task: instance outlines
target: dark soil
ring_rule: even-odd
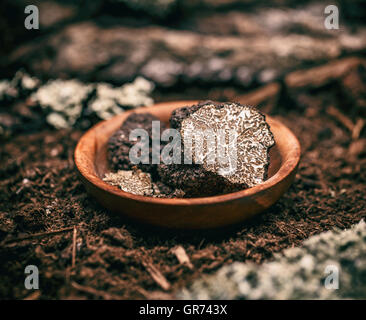
[[[88,196],[76,173],[72,157],[74,148],[81,135],[82,131],[45,131],[15,136],[2,145],[0,159],[0,261],[0,298],[69,298],[120,298],[124,299],[169,298],[181,287],[205,273],[210,273],[227,263],[234,261],[252,261],[259,263],[271,258],[274,252],[278,252],[285,248],[300,245],[302,241],[310,236],[335,227],[346,228],[366,217],[366,184],[365,129],[357,139],[352,140],[350,131],[326,112],[326,105],[310,107],[305,109],[284,104],[286,100],[280,101],[271,112],[292,129],[302,144],[302,160],[293,186],[272,208],[249,222],[223,230],[202,232],[181,232],[151,228],[110,214]],[[31,263],[37,265],[40,272],[40,290],[31,295],[24,287],[24,268]],[[32,239],[18,241],[22,236],[62,229],[77,226],[76,253],[75,265],[72,269],[73,228],[57,235],[40,235]],[[178,244],[184,247],[193,265],[192,269],[179,263],[172,249]],[[302,92],[301,98],[317,99],[321,102],[333,100],[325,98],[330,92],[328,88],[315,95]],[[156,281],[156,271],[166,278],[168,284],[163,290],[160,280]],[[211,92],[216,99],[221,94]],[[228,99],[226,95],[221,95],[221,99]],[[186,93],[180,97],[187,99]]]
[[[41,7],[40,30],[35,32],[24,29],[24,1],[3,0],[0,6],[0,30],[4,36],[0,52],[0,76],[9,80],[20,67],[41,79],[75,78],[89,82],[104,81],[120,85],[140,74],[156,83],[155,97],[156,102],[183,99],[208,99],[258,105],[260,110],[278,118],[294,131],[302,146],[302,158],[296,178],[291,188],[272,208],[248,222],[222,230],[191,232],[182,232],[152,228],[109,213],[89,197],[77,175],[73,160],[74,147],[83,132],[79,129],[55,131],[46,125],[44,115],[31,111],[22,100],[0,105],[0,122],[11,132],[0,143],[0,299],[87,299],[154,299],[174,297],[175,292],[195,279],[233,261],[251,261],[258,263],[271,259],[274,253],[293,246],[300,246],[304,239],[335,227],[346,228],[366,217],[366,125],[366,62],[359,57],[365,56],[364,26],[363,1],[337,1],[341,7],[341,30],[324,30],[323,9],[319,11],[312,5],[328,5],[328,1],[274,1],[279,5],[289,5],[292,9],[281,24],[283,15],[276,11],[267,14],[268,3],[263,1],[204,1],[212,4],[211,11],[193,5],[184,9],[184,15],[177,18],[174,14],[165,21],[135,12],[120,10],[102,0],[90,2],[86,7],[84,1],[51,1],[60,7]],[[25,267],[32,264],[39,268],[41,290],[29,291],[24,288]],[[184,247],[192,265],[178,263],[177,245]],[[254,7],[261,3],[256,12],[248,10],[247,3]],[[340,58],[352,55],[357,57],[340,62]],[[52,12],[64,14],[52,19]],[[298,21],[305,13],[306,21]],[[317,12],[312,14],[308,4]],[[36,1],[40,5],[49,1]],[[51,231],[64,231],[54,235]]]

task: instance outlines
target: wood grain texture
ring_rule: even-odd
[[[76,167],[87,190],[100,204],[112,212],[124,215],[142,222],[163,227],[185,229],[201,229],[221,227],[240,222],[253,216],[265,210],[275,203],[290,186],[294,178],[300,159],[300,144],[292,132],[280,122],[268,116],[267,120],[275,137],[276,145],[270,149],[270,161],[268,179],[258,186],[233,193],[209,197],[184,199],[178,198],[170,199],[147,197],[128,193],[108,184],[102,180],[105,173],[110,171],[107,160],[107,145],[109,137],[117,130],[130,113],[135,112],[141,113],[149,112],[167,123],[173,110],[179,107],[196,103],[196,101],[179,101],[162,103],[149,107],[139,108],[119,115],[95,125],[82,136],[76,147],[74,156]]]

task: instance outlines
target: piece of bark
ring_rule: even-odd
[[[317,67],[299,70],[288,74],[285,78],[285,83],[288,89],[305,88],[318,88],[324,86],[332,81],[335,81],[342,77],[352,69],[362,63],[359,58],[351,57],[346,58],[330,62],[330,63]]]

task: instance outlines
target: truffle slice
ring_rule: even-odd
[[[138,195],[152,196],[154,193],[154,187],[153,187],[150,174],[142,172],[141,170],[130,170],[128,171],[124,170],[120,170],[115,173],[107,173],[102,181],[104,181],[112,185],[119,186],[123,191]]]
[[[157,197],[162,198],[184,197],[184,192],[179,189],[174,189],[170,187],[165,185],[161,182],[153,182],[149,173],[145,173],[138,169],[134,168],[131,170],[120,170],[114,173],[107,173],[102,180],[112,185],[120,187],[123,191],[138,195],[149,196]]]
[[[184,145],[182,158],[192,160],[192,164],[160,165],[158,171],[163,182],[177,186],[193,196],[201,195],[202,196],[230,192],[244,188],[252,187],[263,182],[266,178],[269,161],[268,151],[274,144],[274,139],[264,115],[254,108],[236,103],[220,103],[209,101],[190,107],[185,107],[174,111],[170,120],[171,126],[179,130]]]

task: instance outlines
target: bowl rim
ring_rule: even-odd
[[[85,157],[82,151],[83,146],[90,136],[93,136],[96,129],[104,125],[109,121],[117,117],[124,117],[139,110],[144,110],[148,112],[150,108],[158,108],[173,104],[190,105],[197,102],[192,100],[181,100],[179,101],[173,101],[158,103],[148,107],[141,107],[125,112],[107,120],[101,121],[86,131],[79,140],[75,148],[74,155],[74,160],[77,170],[81,176],[97,188],[105,192],[111,193],[119,197],[146,203],[175,206],[181,206],[204,205],[227,202],[243,198],[250,197],[260,192],[266,191],[289,176],[297,167],[299,163],[301,155],[301,147],[297,138],[289,128],[274,118],[265,114],[266,118],[273,122],[277,123],[283,130],[287,131],[288,143],[294,146],[291,151],[291,156],[283,163],[274,175],[262,183],[253,187],[231,193],[206,197],[184,198],[160,198],[147,196],[137,195],[123,191],[116,186],[112,186],[101,179],[97,174],[95,168],[91,173],[83,164]]]

